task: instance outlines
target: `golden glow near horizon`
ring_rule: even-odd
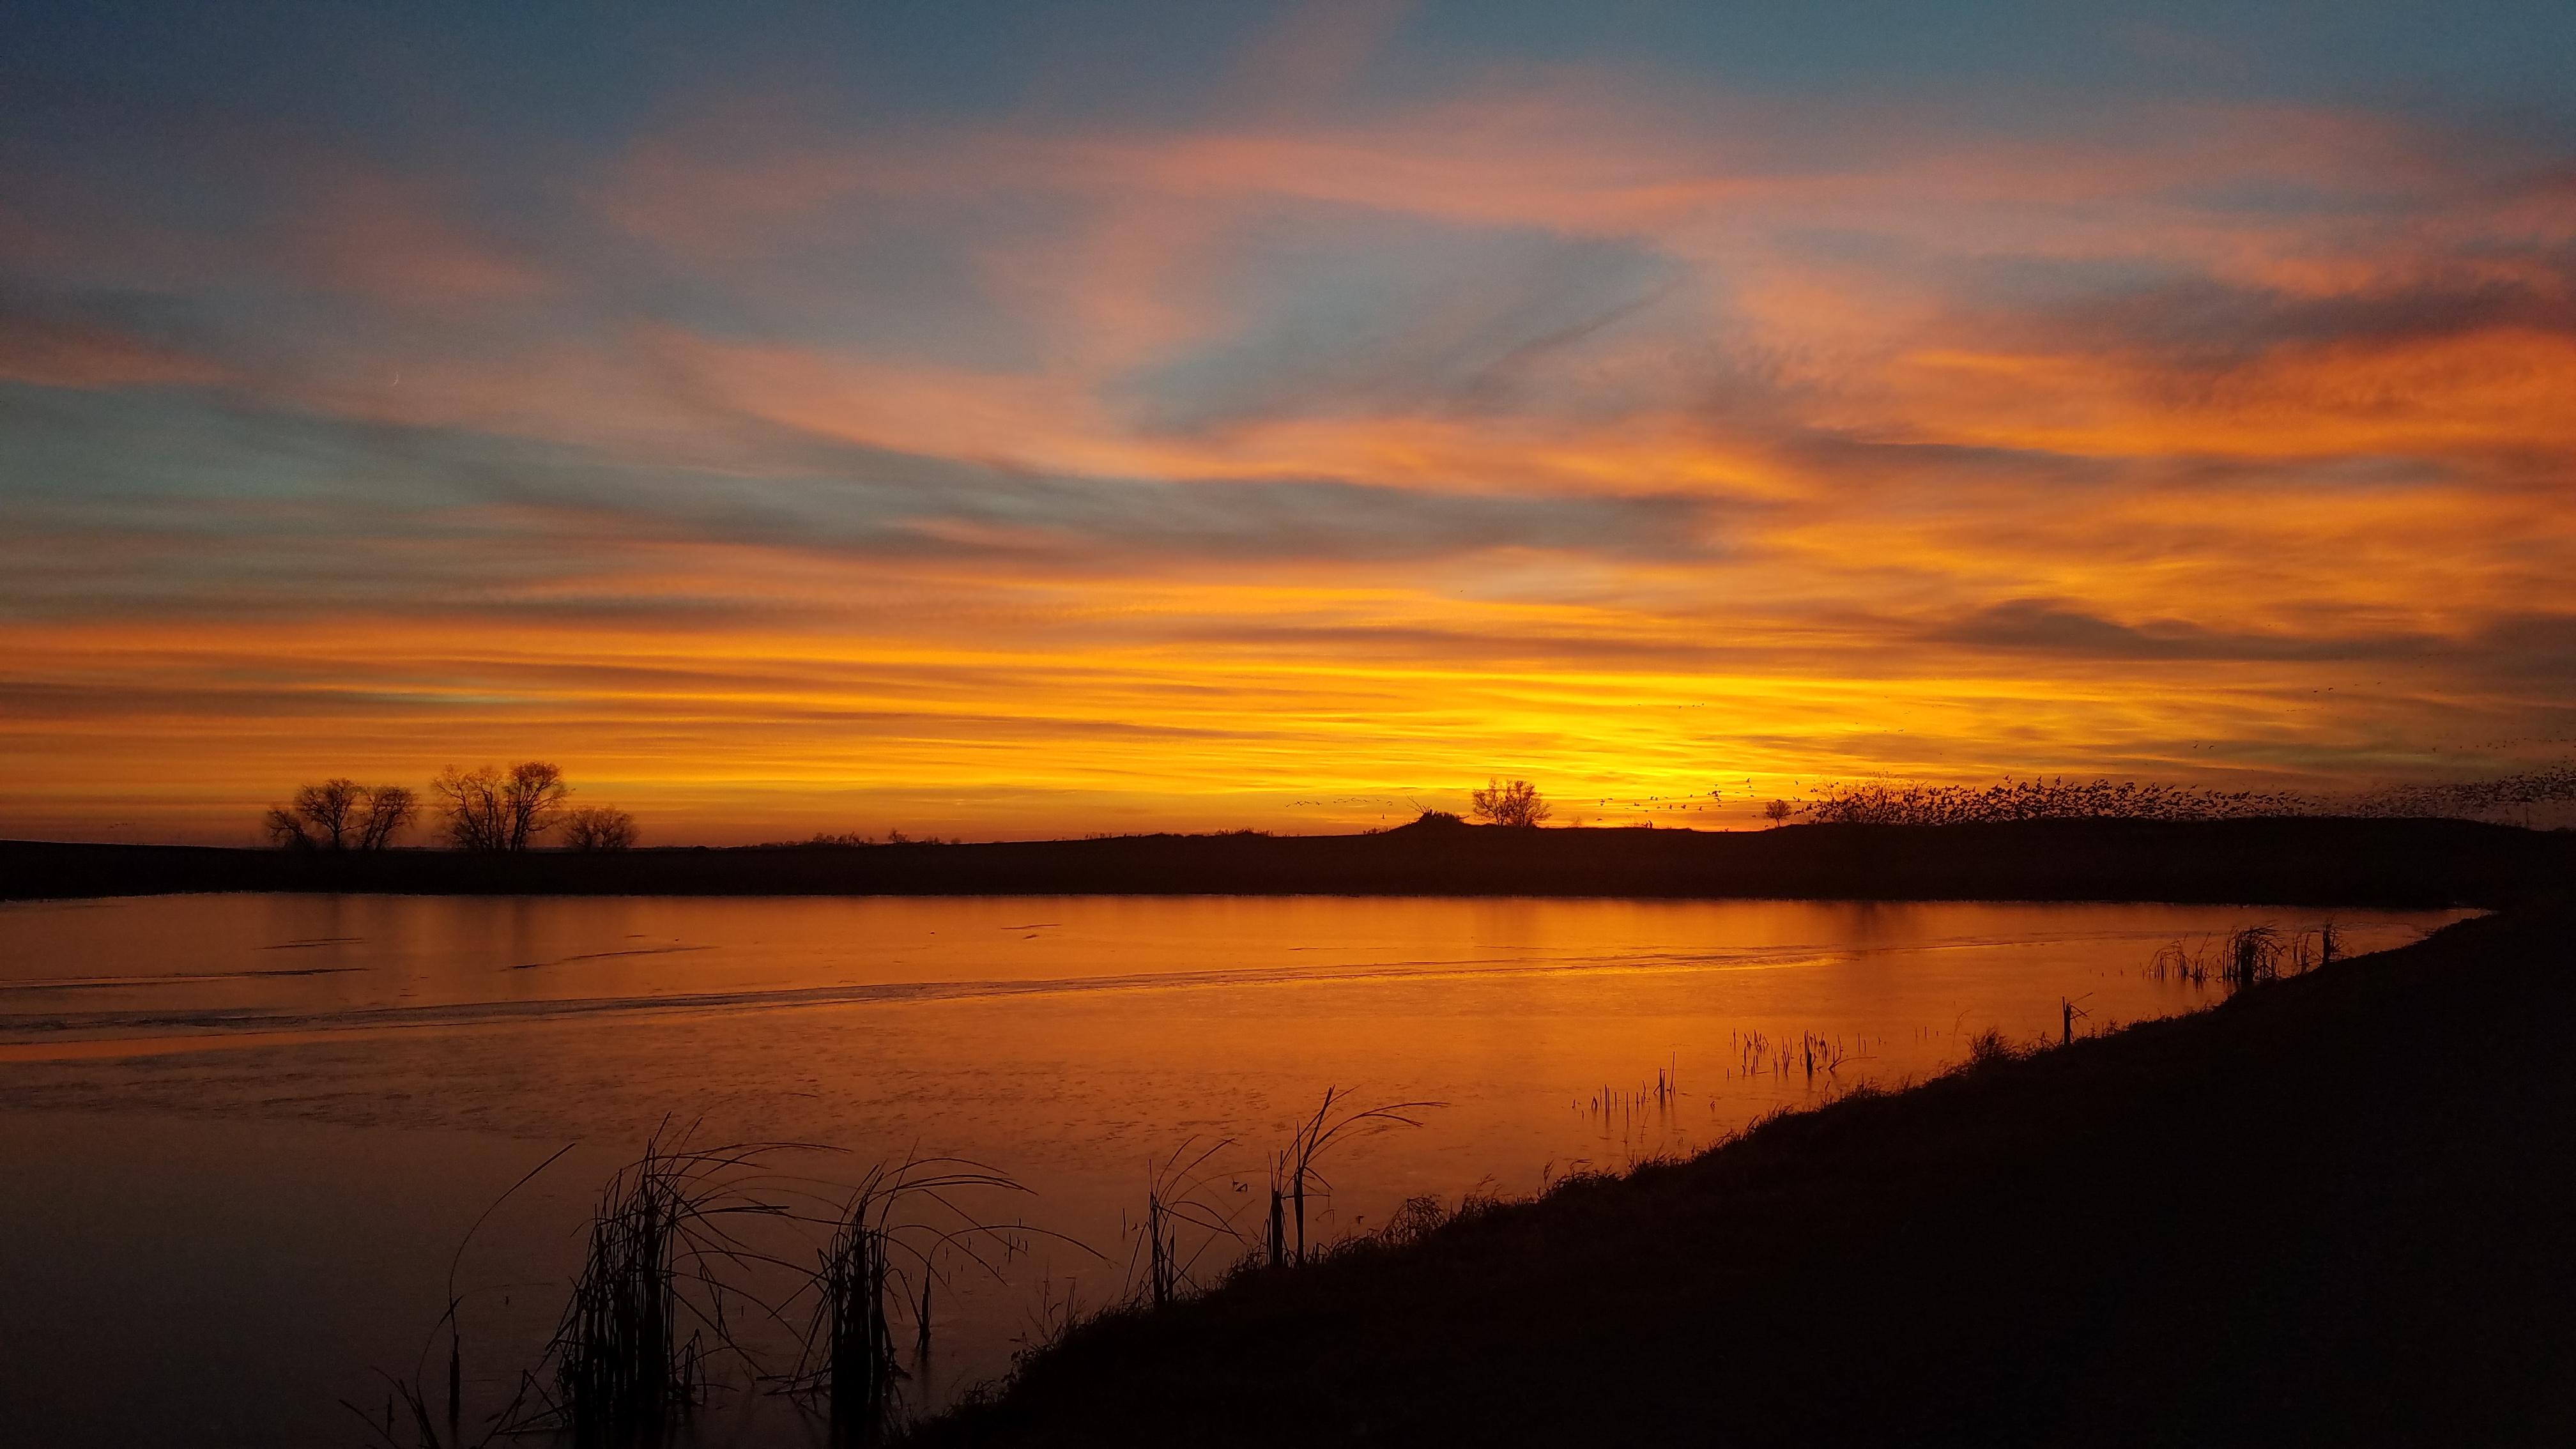
[[[444,765],[543,757],[667,844],[901,830],[983,838],[1159,828],[1350,829],[1456,807],[1490,773],[1536,780],[1570,821],[1738,824],[1826,779],[2074,774],[2323,790],[2557,757],[2569,742],[2576,563],[2576,196],[2539,155],[2426,123],[2330,105],[2125,103],[2043,136],[1828,99],[1715,102],[1685,83],[1576,64],[1435,94],[1167,122],[950,116],[852,138],[786,112],[671,109],[578,175],[512,173],[524,214],[482,196],[474,176],[339,154],[289,163],[206,139],[189,164],[268,185],[259,218],[170,218],[148,188],[49,154],[14,164],[69,209],[6,208],[0,263],[27,303],[0,331],[8,446],[0,835],[247,841],[265,804],[325,774],[418,784]]]

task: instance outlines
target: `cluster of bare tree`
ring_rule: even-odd
[[[397,785],[364,786],[343,777],[300,787],[289,805],[269,808],[264,825],[273,842],[283,848],[313,850],[381,850],[416,814],[417,799],[410,789]]]
[[[487,852],[523,851],[560,824],[564,846],[577,850],[620,850],[634,845],[639,833],[631,813],[605,805],[566,809],[572,789],[555,764],[533,761],[461,771],[451,766],[430,782],[447,840],[458,849]],[[285,849],[380,850],[417,815],[418,798],[403,786],[360,786],[346,778],[300,787],[290,805],[270,808],[265,824],[272,841]]]
[[[431,782],[432,791],[441,800],[451,842],[460,849],[489,852],[525,850],[534,837],[551,828],[571,790],[557,766],[542,762],[520,762],[505,770],[487,765],[468,772],[449,767]]]

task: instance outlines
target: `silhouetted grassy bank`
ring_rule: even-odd
[[[2105,899],[2401,906],[2508,903],[2561,876],[2576,855],[2576,836],[2459,821],[2287,818],[2191,822],[2080,820],[1937,826],[1815,825],[1742,833],[1623,829],[1520,829],[1424,824],[1358,837],[1164,836],[962,845],[907,844],[484,854],[444,851],[345,853],[0,842],[0,896],[15,898],[204,891],[370,891],[431,894],[1330,894],[1706,896],[1901,899]]]
[[[1999,1054],[1913,1091],[1865,1096],[1779,1119],[1706,1156],[1472,1213],[1400,1245],[1362,1245],[1307,1268],[1250,1271],[1206,1297],[1094,1321],[1030,1361],[1006,1394],[917,1431],[919,1446],[1778,1443],[2143,1445],[2576,1442],[2576,1136],[2576,974],[2569,971],[2576,912],[2561,902],[2453,927],[2427,943],[2250,989],[2216,1010],[2028,1055]]]

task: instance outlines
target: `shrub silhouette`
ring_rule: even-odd
[[[1471,803],[1474,814],[1498,825],[1517,827],[1535,827],[1552,813],[1552,808],[1529,782],[1519,779],[1506,783],[1489,777],[1489,787],[1471,792]]]
[[[633,816],[625,810],[604,806],[574,808],[563,817],[563,845],[569,849],[583,851],[625,850],[634,845],[639,835]]]

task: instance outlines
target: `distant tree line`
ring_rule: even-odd
[[[1824,785],[1802,804],[1773,799],[1760,812],[1775,826],[1790,823],[1942,825],[2060,819],[2205,820],[2298,815],[2479,817],[2537,805],[2576,802],[2576,763],[2483,780],[2396,786],[2338,798],[2276,791],[2232,791],[2129,781],[2010,780],[1989,786],[1870,783]],[[627,849],[640,839],[634,816],[612,806],[569,806],[572,787],[555,764],[533,761],[465,770],[449,767],[430,782],[431,804],[447,844],[461,850],[498,853],[524,851],[552,831],[562,848],[585,851]],[[423,800],[408,788],[335,778],[299,787],[289,804],[269,808],[264,824],[271,841],[282,848],[324,851],[381,851],[420,817]],[[1500,827],[1535,828],[1553,815],[1553,807],[1531,781],[1490,777],[1486,787],[1470,791],[1473,816]],[[855,846],[875,842],[853,832],[779,844]],[[918,842],[890,830],[886,844],[941,843],[934,835]],[[1424,821],[1457,820],[1446,812],[1425,811]]]
[[[873,846],[881,843],[888,845],[938,845],[963,843],[962,837],[945,840],[937,835],[909,836],[899,829],[889,829],[881,841],[876,837],[860,832],[818,832],[804,841],[789,840],[762,842],[758,848],[767,849],[831,848],[849,848]],[[1108,838],[1096,835],[1088,838]]]
[[[529,760],[503,767],[487,765],[466,772],[449,766],[429,783],[442,834],[453,848],[481,852],[512,852],[530,849],[545,833],[559,829],[562,846],[577,850],[620,850],[634,846],[640,834],[631,813],[609,806],[567,807],[572,788],[557,765]],[[397,785],[362,786],[344,777],[299,787],[289,804],[269,808],[264,825],[272,843],[284,849],[381,851],[418,816],[421,801],[409,788]]]

